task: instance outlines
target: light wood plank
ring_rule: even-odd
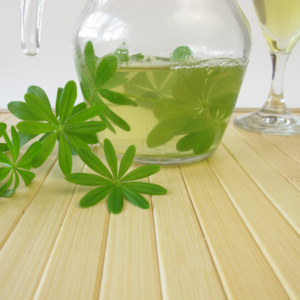
[[[286,180],[280,173],[258,154],[240,137],[229,126],[224,136],[222,143],[226,148],[252,179],[293,227],[300,235],[300,196],[299,191]]]
[[[300,165],[295,160],[290,157],[288,153],[284,153],[281,146],[285,143],[290,145],[293,141],[291,143],[287,143],[289,140],[285,137],[280,137],[278,143],[279,147],[275,146],[270,140],[259,134],[250,132],[239,128],[233,125],[233,123],[231,120],[230,125],[233,130],[251,147],[262,157],[267,161],[279,172],[293,185],[300,191]],[[300,152],[300,145],[296,144],[299,154]]]
[[[266,258],[290,297],[292,299],[300,299],[300,238],[296,231],[292,228],[281,214],[235,160],[225,149],[222,144],[214,155],[207,160],[217,176],[246,225]],[[239,143],[237,140],[232,142]],[[261,164],[260,160],[257,164]]]
[[[91,208],[85,209],[80,208],[78,204],[81,198],[93,188],[78,186],[62,228],[60,234],[47,265],[37,292],[34,299],[48,300],[80,299],[84,300],[89,299],[98,299],[105,252],[109,219],[109,214],[105,199],[97,205]],[[99,146],[95,146],[92,151],[99,156]],[[85,172],[94,173],[87,167],[85,167]]]
[[[211,168],[206,160],[195,164],[185,165],[180,167],[190,194],[199,220],[211,253],[212,254],[225,290],[227,294],[228,299],[241,299],[248,300],[260,299],[262,300],[289,299],[282,286],[239,215]]]
[[[153,300],[151,299],[160,300],[161,296],[160,278],[155,237],[152,207],[148,210],[143,210],[134,206],[125,200],[123,212],[118,215],[111,215],[103,276],[100,295],[100,300],[112,300],[116,299],[121,300]],[[151,202],[150,196],[145,196],[146,199]],[[146,178],[145,183],[150,181]],[[161,199],[163,202],[164,198],[162,195]],[[140,167],[139,164],[134,167]]]
[[[32,169],[31,171],[36,174],[36,177],[28,187],[26,187],[21,177],[20,180],[20,184],[14,195],[9,198],[1,198],[0,203],[0,249],[1,249],[25,212],[28,206],[44,182],[49,173],[57,160],[57,147],[43,165],[43,166],[37,169]],[[21,156],[25,152],[28,147],[25,144],[20,152]]]
[[[6,123],[6,121],[10,116],[11,118],[11,114],[9,113],[1,113],[0,116],[0,122],[2,122]]]
[[[157,241],[159,262],[162,286],[163,300],[171,300],[194,299],[200,300],[225,299],[226,297],[203,235],[184,183],[178,166],[171,166],[169,167],[163,167],[160,172],[150,178],[151,182],[162,185],[168,189],[169,193],[165,196],[152,196]]]
[[[7,130],[10,131],[11,127],[12,126],[16,126],[21,120],[12,115],[11,115],[7,118],[6,116],[5,119],[2,121],[0,121],[6,123],[7,125]],[[1,118],[1,114],[0,116]]]
[[[288,137],[283,136],[263,135],[264,138],[270,141],[273,145],[273,147],[277,147],[278,148],[291,157],[296,161],[299,163],[300,163],[300,145],[294,140]]]
[[[0,299],[6,300],[17,299],[27,300],[32,299],[36,290],[48,260],[72,198],[76,188],[76,185],[68,183],[64,178],[57,162],[49,175],[29,206],[22,218],[0,253]],[[81,172],[83,169],[83,164],[78,158],[74,158],[74,172]]]

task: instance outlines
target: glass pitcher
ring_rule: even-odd
[[[234,108],[241,87],[248,62],[251,45],[250,29],[244,16],[235,0],[125,0],[91,0],[76,25],[73,41],[74,59],[81,89],[87,106],[102,105],[104,109],[98,118],[107,124],[108,129],[98,135],[100,145],[106,137],[112,141],[118,155],[122,156],[129,145],[135,145],[137,150],[135,161],[144,163],[177,164],[193,162],[206,158],[216,150],[220,143]],[[23,18],[23,31],[22,46],[24,51],[32,55],[39,49],[39,32],[42,0],[32,0],[39,2],[40,8],[34,12],[38,14],[37,22],[26,27],[26,18]],[[23,12],[25,17],[27,7],[24,1]],[[26,31],[29,40],[31,31],[31,41],[26,42]]]

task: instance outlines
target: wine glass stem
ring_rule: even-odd
[[[291,52],[276,52],[270,51],[272,62],[273,71],[272,78],[272,83],[270,93],[267,101],[260,111],[261,113],[266,114],[290,114],[286,106],[284,96],[283,90],[284,82],[284,75],[287,62],[289,58]]]

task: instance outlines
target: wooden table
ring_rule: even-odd
[[[0,200],[0,299],[34,300],[73,300],[77,299],[124,300],[163,300],[262,299],[300,299],[300,137],[263,136],[239,130],[230,124],[226,132],[222,144],[214,155],[204,161],[189,165],[165,167],[157,174],[149,179],[152,183],[159,183],[169,190],[169,195],[148,197],[152,209],[144,211],[126,202],[123,212],[117,216],[109,214],[105,201],[89,209],[79,209],[78,202],[90,188],[78,187],[65,181],[59,168],[55,153],[41,168],[36,170],[36,180],[27,188],[21,186],[12,198]],[[76,157],[73,172],[90,172]],[[7,114],[1,114],[0,119],[9,125],[17,123],[17,119]],[[99,154],[102,150],[97,146],[92,150]]]

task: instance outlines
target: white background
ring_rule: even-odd
[[[45,0],[42,29],[42,50],[36,57],[28,57],[23,54],[20,47],[20,0],[1,0],[0,5],[0,109],[5,109],[8,102],[16,100],[22,100],[28,86],[37,85],[45,89],[54,107],[57,87],[62,86],[71,79],[77,81],[72,55],[71,44],[71,38],[74,26],[85,6],[87,0]],[[249,21],[252,30],[253,44],[250,62],[239,98],[236,107],[258,107],[262,106],[268,94],[271,80],[271,63],[267,47],[258,23],[251,0],[237,0]],[[300,43],[298,43],[292,54],[287,67],[285,81],[285,95],[288,107],[300,107],[300,80],[298,71],[300,64]],[[78,101],[82,102],[82,97],[79,93]]]

